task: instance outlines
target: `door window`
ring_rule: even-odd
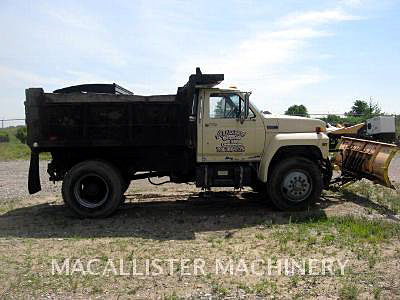
[[[243,112],[244,110],[244,100],[240,98],[238,94],[216,93],[212,93],[209,98],[210,104],[209,117],[213,119],[234,118],[239,117],[239,106]]]

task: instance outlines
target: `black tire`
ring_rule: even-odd
[[[64,200],[68,207],[72,209],[75,213],[81,217],[93,218],[106,217],[113,213],[120,205],[123,191],[123,183],[119,171],[109,163],[102,161],[92,160],[82,162],[74,166],[65,176],[62,186],[62,195]]]
[[[284,211],[299,210],[304,210],[310,208],[320,197],[323,185],[322,175],[320,169],[316,163],[308,159],[299,157],[285,159],[276,164],[269,178],[267,187],[268,191],[268,195],[270,199],[277,208]]]

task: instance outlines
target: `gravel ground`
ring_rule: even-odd
[[[28,192],[28,179],[29,161],[10,161],[6,162],[0,162],[0,201],[5,201],[23,199],[28,197],[32,197]],[[47,167],[47,162],[43,160],[40,164],[40,172],[42,191],[34,196],[36,197],[40,197],[59,194],[61,186],[61,183],[54,184],[48,180]]]

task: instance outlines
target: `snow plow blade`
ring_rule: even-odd
[[[357,179],[366,178],[389,188],[394,188],[394,187],[388,175],[389,166],[396,153],[399,149],[396,145],[366,140],[347,137],[342,137],[342,141],[334,158],[334,163],[339,166],[343,175]]]

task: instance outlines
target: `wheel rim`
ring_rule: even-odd
[[[78,203],[84,207],[93,209],[98,207],[104,204],[107,200],[109,193],[109,187],[105,180],[100,176],[96,174],[88,174],[83,176],[75,183],[74,190],[74,194],[76,199]]]
[[[296,202],[301,202],[307,199],[311,193],[312,189],[312,182],[310,178],[309,174],[302,170],[293,170],[288,173],[285,177],[281,185],[281,189],[282,193],[286,196],[289,201]]]

